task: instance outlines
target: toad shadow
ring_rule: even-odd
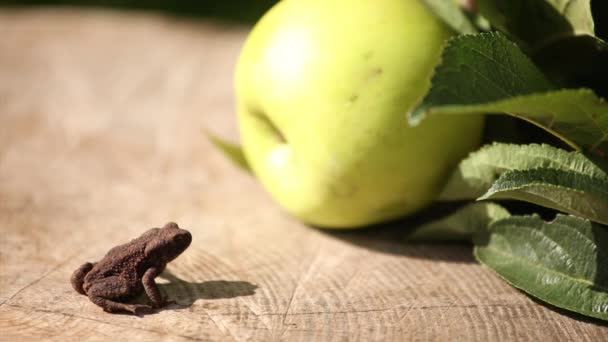
[[[213,280],[201,282],[190,282],[183,280],[168,272],[164,272],[160,277],[169,281],[169,283],[160,283],[159,287],[163,293],[166,293],[169,298],[176,301],[181,306],[185,305],[189,306],[199,299],[206,299],[210,300],[217,299],[226,299],[244,296],[252,296],[259,287],[246,281]]]
[[[237,297],[254,295],[258,286],[246,281],[213,280],[200,282],[190,282],[179,278],[165,270],[156,280],[161,293],[169,299],[176,302],[167,306],[154,310],[157,312],[167,310],[177,310],[184,309],[191,306],[195,302],[200,299],[210,300],[219,299],[228,299]],[[135,300],[137,302],[144,302],[148,299],[144,293]],[[169,282],[163,282],[164,279]]]

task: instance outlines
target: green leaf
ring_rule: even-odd
[[[439,0],[423,0],[423,3],[437,16],[455,31],[459,33],[475,33],[477,31],[457,3],[453,1]]]
[[[490,223],[496,220],[509,217],[510,213],[504,208],[497,204],[489,202],[478,202],[469,204],[459,209],[455,212],[445,217],[429,223],[422,225],[406,236],[406,240],[410,242],[449,241],[460,241],[471,242],[473,234],[486,229]]]
[[[454,104],[442,105],[426,110],[430,114],[466,114],[500,112],[507,113],[533,123],[558,137],[574,148],[578,149],[582,148],[603,155],[608,155],[608,103],[596,96],[591,90],[584,89],[576,90],[563,90],[513,97],[505,100],[471,105],[462,105]]]
[[[604,180],[608,179],[608,174],[593,161],[580,152],[570,152],[543,144],[517,145],[511,144],[495,143],[483,147],[477,151],[472,153],[458,165],[450,177],[440,196],[440,200],[455,200],[472,199],[480,197],[489,189],[499,176],[508,171],[517,170],[527,170],[539,168],[547,168],[566,171]]]
[[[495,271],[505,280],[512,285],[535,297],[552,305],[592,317],[608,320],[608,228],[577,217],[558,215],[554,221],[546,222],[537,216],[514,216],[496,221],[490,225],[489,230],[484,234],[477,234],[474,239],[475,245],[474,254],[479,261]]]
[[[575,172],[545,168],[522,170],[511,171],[503,173],[487,192],[480,199],[513,199],[525,201],[558,210],[604,224],[608,224],[608,178],[601,178]]]
[[[205,132],[207,136],[216,148],[217,148],[227,157],[234,163],[241,168],[251,173],[251,169],[247,161],[242,149],[239,145],[234,144],[224,140],[216,136],[209,132]]]
[[[443,61],[435,71],[431,89],[423,100],[412,112],[408,113],[410,124],[414,125],[420,122],[426,115],[439,114],[461,115],[498,112],[512,115],[533,123],[557,136],[575,148],[583,148],[608,158],[608,104],[588,89],[575,89],[557,90],[515,44],[509,41],[501,33],[483,33],[475,35],[463,35],[451,40],[443,53]]]
[[[432,88],[421,103],[409,115],[410,122],[415,124],[423,118],[427,111],[446,104],[461,105],[473,105],[507,99],[512,97],[544,92],[554,90],[554,86],[518,47],[499,33],[494,32],[471,35],[461,35],[449,40],[442,54],[442,60],[436,69],[432,81]]]
[[[518,43],[550,79],[565,88],[592,88],[596,94],[604,97],[608,96],[608,85],[605,81],[608,77],[608,44],[595,34],[595,24],[597,24],[601,34],[601,21],[594,20],[593,14],[598,15],[599,20],[600,1],[580,0],[478,0],[478,8],[481,14],[496,27]],[[592,14],[592,4],[597,6]]]
[[[584,34],[594,35],[594,23],[591,11],[590,0],[478,0],[478,7],[481,14],[490,21],[493,26],[508,34],[518,40],[526,43],[531,47],[542,45],[569,36]]]

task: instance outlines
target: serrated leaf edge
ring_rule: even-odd
[[[516,284],[498,272],[491,266],[487,264],[479,257],[478,250],[481,246],[475,246],[473,252],[475,259],[485,267],[489,269],[510,285],[523,291],[533,297],[538,298],[545,302],[560,308],[587,316],[596,318],[608,321],[608,314],[601,315],[591,312],[591,313],[581,310],[577,310],[546,299],[533,293],[524,287]],[[564,215],[560,214],[556,215],[555,219],[551,221],[542,221],[542,218],[537,214],[529,215],[513,216],[499,220],[490,223],[489,229],[491,234],[491,227],[497,224],[504,220],[517,220],[532,219],[541,220],[543,224],[562,224],[578,231],[578,229],[571,226],[566,223],[562,223],[563,220],[571,218],[575,218],[581,220],[591,222],[589,220],[571,215]],[[574,277],[545,267],[540,267],[524,258],[518,257],[514,257],[514,254],[510,254],[503,252],[498,249],[491,249],[486,246],[482,248],[487,248],[499,254],[511,257],[516,259],[525,261],[524,264],[530,265],[534,268],[546,270],[553,274],[555,274],[572,279],[575,281],[583,283],[600,289],[608,294],[608,288],[601,287],[588,280]],[[554,240],[544,235],[548,239],[554,242]],[[521,229],[528,228],[529,227],[524,227]]]

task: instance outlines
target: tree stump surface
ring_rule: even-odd
[[[500,340],[561,341],[608,341],[607,325],[539,304],[475,262],[469,247],[450,245],[406,245],[398,240],[399,230],[389,236],[378,231],[330,232],[311,228],[284,214],[253,178],[222,156],[204,136],[205,129],[237,142],[232,78],[234,63],[249,28],[138,13],[70,9],[0,10],[0,292],[0,341],[21,341],[254,340],[377,341],[438,340],[485,341]],[[69,276],[82,262],[99,260],[108,250],[170,220],[193,232],[193,245],[170,265],[159,280],[162,292],[178,302],[144,317],[106,313],[70,287]]]

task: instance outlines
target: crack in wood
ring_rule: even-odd
[[[262,319],[262,316],[261,316],[253,310],[247,302],[245,302],[245,300],[241,298],[239,298],[239,302],[243,303],[246,308],[257,318],[258,318],[261,323],[267,328],[270,329],[270,328],[266,322]]]
[[[535,303],[523,303],[521,304],[477,304],[455,305],[440,305],[418,306],[406,306],[404,305],[385,308],[361,310],[327,311],[302,312],[290,313],[267,313],[253,314],[257,317],[266,316],[296,316],[317,315],[321,315],[325,314],[329,315],[344,314],[369,313],[378,312],[383,312],[396,310],[407,307],[408,311],[413,310],[442,309],[440,308],[468,308],[491,307],[505,307],[509,308],[528,307],[536,307]],[[216,316],[230,316],[241,315],[241,313],[221,313]]]
[[[21,288],[0,303],[0,307],[6,304],[21,293],[32,286],[36,284],[66,264],[70,261],[77,255],[81,253],[84,248],[80,248],[75,252],[62,261],[57,264],[38,278],[32,281]]]
[[[225,326],[222,324],[217,322],[207,310],[203,308],[203,310],[205,313],[216,327],[221,334],[225,336],[230,336],[233,340],[237,340],[236,338],[230,330],[230,329]],[[227,332],[228,334],[225,333]]]
[[[93,318],[81,316],[63,312],[51,310],[48,310],[19,305],[17,304],[7,303],[4,307],[10,307],[18,309],[23,311],[30,312],[37,312],[51,314],[55,314],[67,317],[85,320],[115,327],[128,330],[131,329],[153,333],[162,336],[174,337],[178,337],[194,341],[204,341],[204,339],[195,338],[187,335],[173,334],[169,334],[165,332],[159,331],[152,329],[148,329],[132,326],[133,325],[126,326],[105,321]]]
[[[296,283],[289,302],[282,319],[281,326],[285,326],[285,321],[288,316],[289,311],[292,305],[297,292],[299,289],[303,281],[306,279],[316,263],[322,249],[322,243],[319,243],[318,247],[307,270],[301,274]],[[286,328],[279,338],[280,340],[284,334],[287,330]]]

